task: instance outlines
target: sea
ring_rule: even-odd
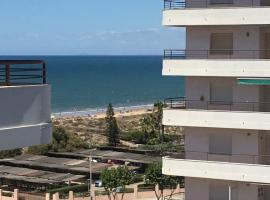
[[[162,101],[166,98],[183,96],[185,94],[184,87],[184,77],[174,77],[162,76],[162,56],[8,56],[2,57],[0,59],[43,59],[47,64],[47,79],[52,88],[52,112],[56,113],[82,111],[96,111],[105,109],[108,104],[112,103],[115,108],[141,107],[153,104],[155,102]]]

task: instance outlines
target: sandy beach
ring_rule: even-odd
[[[88,117],[98,119],[105,118],[106,114],[106,109],[104,108],[102,109],[96,109],[82,110],[78,110],[74,109],[73,111],[64,112],[52,113],[52,118],[65,118],[84,117]],[[118,107],[114,108],[115,113],[115,117],[122,117],[140,115],[150,113],[151,113],[153,108],[153,104],[149,104],[147,105],[143,105],[124,107]]]

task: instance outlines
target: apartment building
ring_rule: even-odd
[[[163,25],[170,27],[186,27],[186,50],[164,50],[163,76],[185,76],[186,96],[181,98],[171,98],[166,100],[168,107],[164,109],[163,120],[163,126],[180,126],[185,127],[185,154],[181,155],[163,158],[163,174],[185,177],[185,200],[270,200],[270,52],[270,0],[265,0],[164,0]]]
[[[51,134],[52,130],[51,123],[51,88],[46,82],[46,66],[44,61],[38,60],[0,60],[0,137],[0,150],[5,150],[49,143],[51,140]]]

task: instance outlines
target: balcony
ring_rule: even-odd
[[[263,1],[249,0],[185,0],[164,0],[163,25],[168,26],[185,26],[208,25],[268,25],[270,20],[270,14],[268,14],[270,10],[269,3]]]
[[[0,108],[0,150],[4,150],[18,148],[35,145],[46,144],[50,142],[51,138],[51,122],[50,118],[51,110],[50,100],[51,90],[50,86],[46,84],[46,67],[44,61],[24,60],[0,60],[0,97],[1,101]]]
[[[206,76],[229,77],[235,77],[239,78],[244,77],[254,78],[263,77],[267,78],[270,77],[270,59],[268,59],[270,54],[270,50],[266,49],[256,50],[230,50],[226,49],[222,50],[216,50],[164,50],[163,69],[163,75],[174,76]]]
[[[205,152],[186,152],[185,154],[168,157],[163,157],[163,173],[167,175],[180,176],[199,178],[215,179],[222,180],[239,181],[257,183],[270,183],[270,168],[269,161],[270,155],[251,155],[233,154],[229,155],[223,154],[216,154]]]
[[[195,127],[222,128],[240,129],[259,130],[270,130],[270,126],[269,122],[270,118],[270,114],[269,110],[270,106],[270,102],[232,102],[212,101],[190,100],[186,100],[183,96],[178,98],[170,98],[165,100],[166,107],[163,111],[163,125],[172,126]]]

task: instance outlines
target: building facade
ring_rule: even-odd
[[[6,150],[36,145],[46,144],[50,142],[52,129],[51,124],[51,88],[46,82],[46,67],[44,62],[39,60],[15,60],[1,60],[0,63],[0,136],[0,150]]]
[[[171,27],[186,27],[186,50],[164,50],[163,75],[168,76],[185,76],[186,97],[167,99],[167,106],[164,110],[163,117],[163,126],[184,126],[185,140],[185,152],[182,156],[163,157],[163,174],[185,177],[185,200],[270,200],[270,80],[270,6],[270,1],[265,0],[164,0],[163,25]]]

